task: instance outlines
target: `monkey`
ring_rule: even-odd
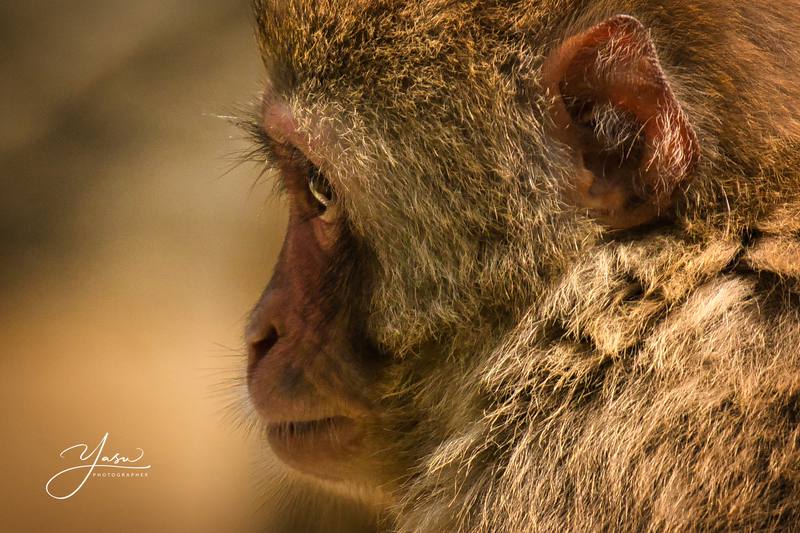
[[[800,526],[800,52],[800,2],[696,0],[254,0],[256,37],[268,81],[251,117],[242,121],[289,207],[289,223],[274,273],[252,313],[246,333],[248,392],[271,456],[266,531],[526,532],[569,531],[797,530]]]

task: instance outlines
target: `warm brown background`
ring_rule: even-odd
[[[243,362],[239,354],[245,316],[271,269],[285,219],[279,206],[268,201],[269,185],[252,186],[258,170],[247,164],[224,176],[231,163],[225,156],[244,147],[235,130],[217,117],[257,94],[261,72],[251,30],[247,0],[86,0],[79,2],[38,0],[0,3],[0,163],[0,468],[0,531],[148,531],[243,532],[260,496],[252,480],[259,461],[252,440],[225,417],[224,404],[234,399],[233,381]],[[142,447],[153,470],[146,480],[91,480],[75,497],[66,501],[54,501],[43,491],[46,479],[69,464],[57,455],[64,447],[81,442],[96,443],[105,432],[110,432],[109,449],[126,453]]]

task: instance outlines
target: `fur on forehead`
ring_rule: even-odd
[[[544,102],[535,79],[543,54],[527,47],[509,20],[493,2],[273,2],[257,1],[258,34],[271,85],[270,90],[289,103],[299,127],[310,137],[319,136],[321,126],[330,145],[322,156],[330,162],[329,176],[342,188],[345,204],[363,194],[384,213],[392,204],[381,194],[402,194],[403,189],[419,196],[425,192],[451,194],[485,194],[492,191],[507,198],[508,188],[499,184],[512,185],[543,173],[519,166],[528,161],[544,161],[547,149],[542,132]]]
[[[521,2],[429,0],[419,1],[372,0],[253,0],[257,35],[267,67],[279,75],[281,88],[290,89],[298,81],[315,79],[327,86],[338,81],[367,81],[370,87],[379,87],[384,81],[393,84],[408,78],[415,80],[438,74],[441,69],[436,62],[457,69],[473,65],[477,57],[486,57],[486,49],[504,42],[514,44],[523,41],[536,42],[544,39],[523,39],[542,29],[549,4],[563,3],[563,0],[546,0]]]

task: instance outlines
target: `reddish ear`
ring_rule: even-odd
[[[669,212],[677,189],[687,178],[699,154],[697,139],[669,85],[658,59],[656,50],[646,30],[636,19],[621,14],[566,40],[546,60],[543,69],[545,87],[554,100],[552,110],[555,135],[573,149],[577,165],[575,180],[570,189],[569,198],[576,206],[587,209],[601,222],[614,228],[625,229],[648,223]]]

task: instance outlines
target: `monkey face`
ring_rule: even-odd
[[[253,403],[265,423],[270,447],[285,464],[316,478],[373,488],[391,486],[444,466],[431,459],[444,442],[481,419],[490,402],[484,382],[491,373],[475,371],[483,359],[491,359],[524,314],[539,312],[547,287],[609,229],[623,232],[670,215],[674,197],[695,160],[696,140],[665,77],[646,32],[636,20],[619,16],[550,48],[506,46],[520,37],[497,40],[490,30],[478,44],[470,41],[492,21],[473,20],[473,32],[461,26],[464,16],[455,6],[438,31],[386,33],[387,12],[404,28],[404,15],[376,2],[371,17],[362,16],[360,3],[287,3],[257,2],[259,40],[270,80],[253,131],[279,175],[290,206],[289,226],[275,272],[256,309],[247,335],[250,355],[248,382]],[[557,331],[531,338],[531,344],[562,336]],[[603,55],[617,50],[611,63]]]
[[[373,400],[368,393],[381,367],[381,356],[365,340],[364,334],[351,319],[359,298],[351,292],[364,288],[364,276],[354,273],[347,227],[339,215],[336,193],[324,174],[307,156],[308,148],[284,105],[265,103],[264,127],[266,146],[279,171],[279,178],[287,196],[290,214],[283,247],[272,277],[253,313],[246,335],[249,350],[248,385],[253,404],[266,426],[266,436],[272,450],[279,459],[297,471],[332,482],[363,484],[369,476],[370,450],[366,429],[374,420]],[[354,277],[361,281],[356,287],[342,281]]]

